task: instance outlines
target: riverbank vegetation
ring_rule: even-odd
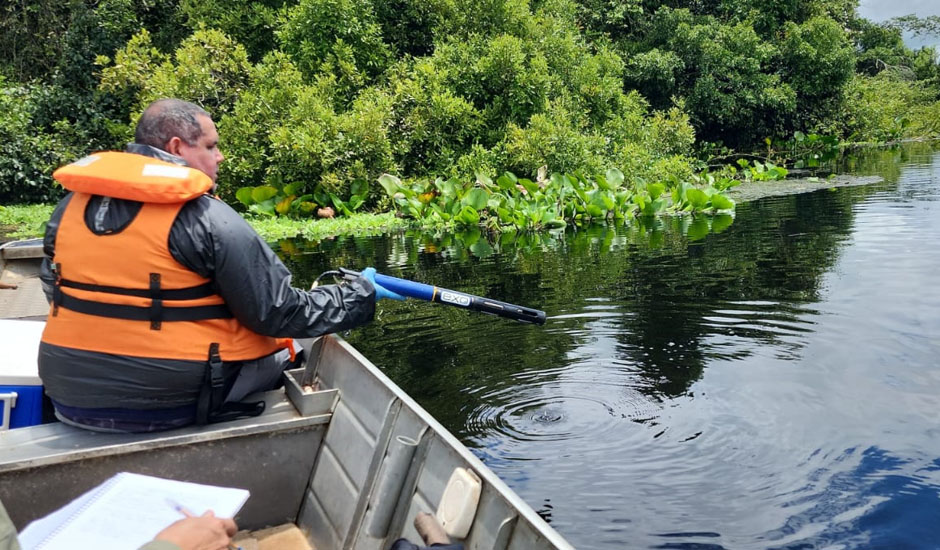
[[[54,168],[94,150],[123,148],[143,107],[155,98],[175,96],[202,104],[217,121],[226,158],[219,175],[220,193],[227,202],[257,216],[312,221],[325,206],[341,217],[394,211],[419,223],[534,228],[673,211],[718,211],[733,208],[722,193],[738,180],[783,178],[788,168],[814,168],[846,142],[881,142],[940,134],[940,70],[935,49],[910,50],[902,43],[902,31],[936,33],[936,20],[909,17],[878,25],[858,17],[856,0],[682,2],[638,0],[146,0],[32,0],[0,9],[0,204],[50,202],[62,195],[49,176]]]

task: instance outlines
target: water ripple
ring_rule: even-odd
[[[659,416],[660,405],[625,383],[618,383],[614,374],[581,379],[571,375],[579,370],[577,366],[561,369],[523,372],[516,375],[517,385],[505,387],[482,395],[483,403],[466,412],[468,430],[473,436],[488,438],[497,437],[516,442],[578,443],[583,452],[596,453],[608,444],[618,444],[610,439],[618,430],[618,424],[625,419],[642,423]]]

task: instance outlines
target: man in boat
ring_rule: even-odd
[[[230,206],[213,197],[218,167],[223,160],[216,128],[209,114],[197,105],[175,99],[161,99],[148,106],[139,119],[133,143],[123,152],[96,153],[57,170],[53,175],[70,193],[58,203],[46,227],[42,279],[51,307],[39,352],[39,375],[61,421],[86,428],[105,431],[148,432],[260,414],[264,403],[241,403],[247,394],[279,387],[282,371],[292,364],[295,350],[289,338],[312,337],[360,326],[372,320],[377,298],[402,298],[374,283],[374,269],[368,267],[360,277],[343,285],[326,285],[307,291],[291,287],[291,274],[263,239]]]

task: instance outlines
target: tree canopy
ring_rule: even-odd
[[[408,178],[496,176],[506,170],[533,176],[538,169],[596,174],[616,166],[632,181],[655,182],[692,173],[716,146],[748,151],[773,140],[814,133],[861,142],[937,133],[940,112],[937,52],[929,48],[914,51],[903,45],[901,31],[938,33],[937,18],[904,17],[879,25],[858,17],[856,0],[665,0],[199,0],[30,0],[0,7],[0,103],[8,107],[0,110],[0,202],[47,201],[59,192],[49,180],[52,168],[95,149],[118,148],[131,138],[131,128],[143,107],[154,98],[174,96],[200,103],[216,117],[227,158],[219,181],[225,197],[243,185],[297,186],[307,193],[328,192],[345,199],[386,171]]]

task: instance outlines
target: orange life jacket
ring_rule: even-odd
[[[256,334],[234,318],[219,295],[212,288],[211,281],[183,266],[170,254],[168,242],[171,228],[184,203],[207,192],[213,186],[210,178],[200,171],[136,154],[109,152],[96,154],[55,171],[54,177],[74,193],[63,213],[56,237],[54,265],[58,277],[51,311],[41,340],[57,346],[126,356],[207,361],[211,344],[222,361],[250,360],[269,355],[290,342]],[[139,212],[127,227],[108,234],[96,235],[85,225],[84,214],[92,194],[144,202]]]

